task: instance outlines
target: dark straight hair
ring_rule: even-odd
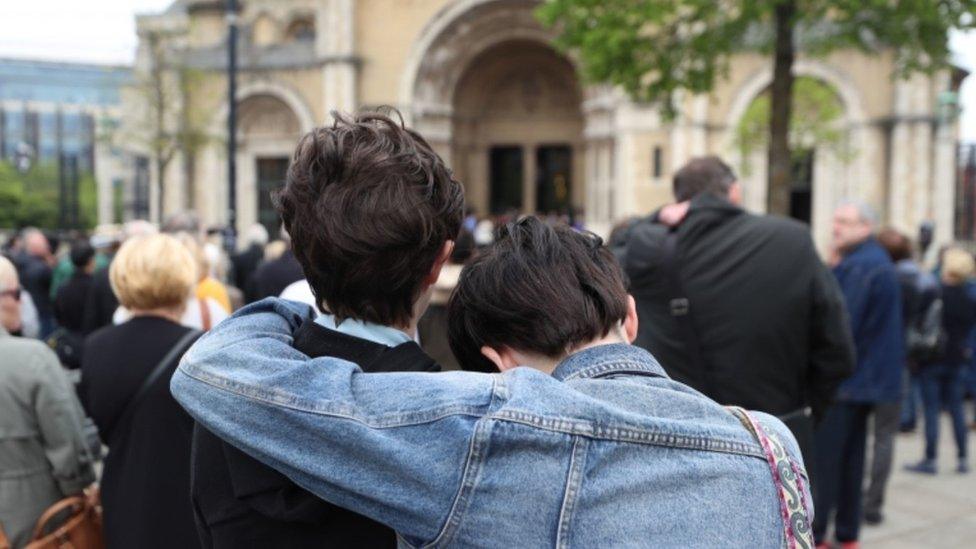
[[[563,224],[551,226],[536,217],[528,217],[502,228],[499,239],[476,257],[462,272],[457,286],[448,304],[449,344],[464,369],[496,372],[494,365],[481,355],[480,348],[505,346],[516,350],[557,358],[579,345],[605,336],[626,318],[628,308],[624,278],[618,263],[599,237],[591,233],[577,231]]]

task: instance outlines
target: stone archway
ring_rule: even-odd
[[[458,176],[466,185],[469,203],[482,213],[498,214],[507,211],[569,213],[573,205],[581,202],[583,117],[580,109],[581,99],[577,76],[572,66],[563,56],[542,43],[522,40],[508,42],[489,48],[474,59],[457,84],[452,105],[452,163]]]
[[[878,174],[872,175],[871,165],[876,151],[876,145],[869,134],[866,111],[860,91],[852,84],[853,80],[839,69],[824,62],[813,60],[802,60],[795,63],[794,72],[798,77],[808,77],[827,85],[834,91],[842,104],[844,113],[838,125],[845,131],[849,158],[842,159],[836,154],[826,151],[813,153],[809,168],[812,172],[810,214],[810,225],[817,248],[824,252],[829,245],[831,212],[841,198],[857,198],[876,204],[883,193],[883,182]],[[772,69],[766,68],[746,79],[734,96],[725,118],[726,132],[721,143],[723,154],[732,161],[741,172],[746,163],[751,167],[742,178],[745,202],[748,208],[754,211],[765,211],[767,193],[766,150],[757,150],[746,160],[735,147],[735,132],[741,119],[753,101],[769,87],[772,81]]]
[[[283,171],[299,137],[314,127],[315,121],[311,110],[300,95],[290,88],[276,83],[261,81],[244,84],[238,94],[237,205],[237,227],[240,232],[255,222],[263,222],[274,235],[278,229],[271,213],[267,190],[278,180],[283,180]],[[223,223],[227,218],[227,189],[226,146],[223,139],[217,139],[203,151],[201,161],[206,173],[217,184],[201,186],[201,193],[208,193],[199,203],[208,206],[202,216],[214,223]],[[211,134],[217,136],[226,135],[228,108],[225,103],[212,119]]]
[[[582,95],[573,61],[554,50],[549,44],[553,36],[536,21],[533,12],[538,2],[519,0],[463,0],[450,4],[428,24],[408,58],[401,88],[401,107],[408,122],[421,132],[441,155],[450,161],[461,181],[466,183],[469,202],[484,214],[492,209],[491,167],[493,154],[497,164],[522,165],[521,173],[512,177],[521,181],[520,192],[504,203],[525,212],[535,212],[538,206],[567,206],[583,202],[585,167],[583,145],[584,117],[581,110]],[[495,206],[499,206],[496,184]]]

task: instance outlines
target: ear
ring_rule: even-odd
[[[514,353],[506,347],[495,349],[488,346],[483,346],[480,352],[502,372],[512,369],[519,366],[518,362],[514,357]]]
[[[736,181],[730,185],[728,192],[729,201],[733,204],[737,206],[741,206],[743,199],[742,190],[742,186],[740,182]]]
[[[451,256],[455,243],[453,240],[449,240],[444,243],[442,248],[435,259],[430,272],[424,280],[424,285],[428,287],[436,283],[440,275],[441,270],[443,266]]]
[[[635,300],[632,295],[627,295],[627,313],[623,325],[626,338],[628,343],[633,343],[637,336],[639,326]]]

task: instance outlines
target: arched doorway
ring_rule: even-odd
[[[271,200],[271,192],[283,184],[295,142],[300,137],[302,129],[300,121],[294,112],[284,101],[270,94],[255,94],[240,102],[238,163],[241,174],[238,210],[241,214],[241,226],[246,226],[256,221],[264,225],[271,235],[276,235],[280,227],[280,220]]]
[[[527,40],[511,40],[487,49],[474,58],[466,68],[455,89],[452,110],[452,163],[460,179],[466,183],[469,201],[481,213],[498,214],[511,211],[550,213],[568,213],[582,198],[582,140],[583,118],[580,109],[581,95],[575,70],[567,59],[544,44]]]
[[[832,210],[841,198],[857,198],[873,204],[881,204],[879,193],[882,183],[872,164],[877,158],[878,152],[860,93],[849,76],[836,66],[814,60],[800,60],[794,68],[797,77],[797,87],[806,86],[804,105],[797,104],[795,92],[792,143],[794,149],[792,194],[798,207],[793,216],[809,222],[817,248],[824,252],[829,247]],[[756,108],[756,103],[762,99],[772,82],[772,71],[767,67],[746,79],[733,98],[725,119],[727,130],[724,141],[724,154],[733,161],[740,173],[747,208],[754,211],[765,211],[767,197],[766,147],[763,142],[744,150],[739,142],[739,134],[746,119],[752,117],[759,131],[768,132],[768,121],[756,116],[769,108]]]

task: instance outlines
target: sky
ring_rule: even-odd
[[[134,15],[163,11],[173,0],[6,0],[0,11],[0,56],[53,60],[63,60],[118,64],[132,62],[137,42]],[[962,140],[976,143],[976,31],[967,34],[953,33],[950,40],[955,62],[974,74],[964,84],[961,95],[963,108],[962,123]]]

